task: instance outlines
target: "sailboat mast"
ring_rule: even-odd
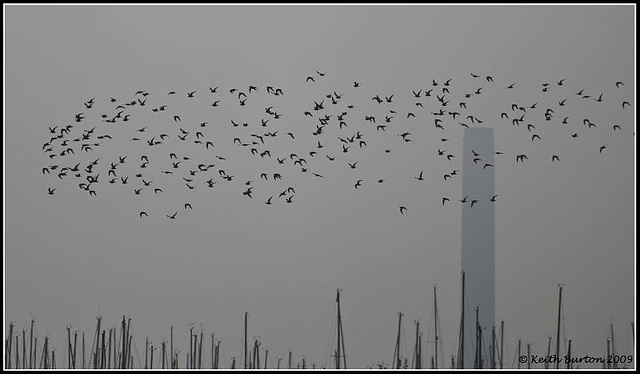
[[[402,312],[398,312],[399,317],[398,322],[398,327],[396,345],[394,355],[394,369],[400,369],[402,364],[401,362],[400,353],[400,349],[401,327],[401,321],[403,313]]]
[[[459,361],[460,363],[459,368],[464,368],[464,356],[465,334],[465,324],[464,326],[465,316],[465,273],[466,272],[462,271],[462,289],[461,312],[460,335],[461,338],[459,344],[460,349],[459,350]]]
[[[559,364],[560,342],[560,330],[561,316],[562,294],[562,286],[560,283],[559,288],[559,296],[558,311],[557,326],[556,347],[556,363],[555,368],[557,369],[559,368]]]
[[[504,340],[504,320],[501,321],[501,325],[500,350],[500,354],[499,359],[500,365],[500,369],[503,369],[503,364],[504,350],[503,352],[504,344],[503,346]]]
[[[435,284],[433,288],[434,292],[434,320],[435,342],[434,347],[435,365],[435,369],[439,368],[438,367],[438,328],[437,299],[437,295],[436,286]]]
[[[244,325],[244,369],[247,369],[247,324],[248,314],[249,313],[245,312]]]

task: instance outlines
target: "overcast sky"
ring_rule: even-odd
[[[107,326],[116,326],[123,313],[130,317],[140,353],[146,336],[157,344],[169,338],[169,325],[175,325],[180,350],[186,352],[189,323],[199,324],[222,339],[222,366],[241,356],[244,311],[249,311],[249,339],[257,335],[271,357],[285,357],[291,349],[295,359],[333,367],[330,352],[336,288],[343,288],[342,307],[348,367],[364,367],[393,360],[398,311],[404,312],[405,351],[411,360],[413,321],[420,319],[429,358],[433,349],[432,285],[437,284],[442,346],[446,363],[455,352],[460,310],[461,174],[446,180],[442,176],[462,167],[462,124],[494,128],[495,156],[495,236],[496,322],[505,320],[505,366],[510,367],[520,338],[538,354],[546,353],[547,336],[555,336],[558,283],[565,283],[564,325],[575,355],[604,355],[609,324],[614,321],[617,350],[630,353],[634,304],[635,37],[634,6],[6,6],[5,11],[5,329],[13,320],[20,331],[34,313],[40,337],[48,332],[62,353],[67,323],[91,335],[98,312]],[[73,141],[74,154],[49,158],[42,145],[69,123],[74,125],[69,140],[96,126],[90,142],[101,143],[86,153]],[[126,106],[129,122],[104,123],[101,114],[116,115],[116,106],[141,98],[138,90],[148,92],[146,106]],[[87,176],[82,168],[98,157],[96,197],[77,187]],[[43,175],[43,166],[71,167],[80,162],[82,177]],[[359,130],[368,145],[343,151],[342,141]],[[182,179],[201,162],[216,166],[195,176],[191,191]],[[246,143],[258,139],[249,135],[277,131],[262,144],[244,147],[232,142],[236,136]],[[109,184],[108,166],[126,155],[115,184]],[[447,79],[451,78],[446,108],[437,102]],[[312,135],[324,114],[333,115],[321,135]],[[292,152],[307,160],[306,173],[288,157]],[[163,133],[170,137],[151,149],[146,141]],[[278,194],[291,185],[295,190],[290,205]],[[189,158],[173,169],[169,153]],[[147,170],[139,169],[142,154],[152,159]],[[214,148],[195,143],[197,130]],[[141,178],[154,183],[137,196]],[[271,150],[271,157],[251,154],[250,149]],[[282,88],[283,95],[267,94],[266,87]],[[239,105],[238,92],[248,93],[246,105]],[[344,110],[347,127],[340,129],[338,117]],[[335,106],[326,94],[344,95]],[[236,177],[230,182],[221,178],[220,169]],[[178,139],[180,128],[190,131],[186,141]],[[264,109],[270,106],[283,117],[276,119]],[[252,180],[253,198],[242,195]],[[215,176],[216,187],[208,188],[204,181]],[[515,163],[518,154],[527,154],[528,161]],[[543,114],[550,108],[555,111],[548,122]],[[83,112],[85,119],[77,124],[74,115]],[[282,173],[282,181],[273,181],[272,173]],[[519,127],[511,121],[526,114]],[[325,110],[313,110],[323,98]],[[150,111],[166,103],[166,112]],[[54,154],[64,150],[57,139]],[[91,110],[83,104],[95,97]],[[462,113],[455,120],[446,111]],[[473,124],[467,114],[484,122]],[[441,117],[443,130],[433,125]],[[118,178],[129,175],[127,186]],[[442,108],[445,116],[432,115]]]

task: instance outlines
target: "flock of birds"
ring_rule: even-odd
[[[392,146],[405,146],[416,140],[409,126],[428,129],[441,144],[432,153],[446,162],[453,162],[458,155],[446,149],[456,129],[499,123],[519,128],[534,143],[543,141],[542,129],[545,125],[566,128],[571,138],[579,138],[581,132],[608,125],[613,133],[624,131],[619,123],[602,123],[590,118],[576,118],[566,115],[566,107],[579,102],[597,105],[607,100],[605,92],[587,92],[583,89],[567,94],[565,79],[541,84],[537,102],[512,103],[492,118],[479,118],[477,110],[473,111],[475,101],[492,90],[515,90],[516,83],[498,84],[492,76],[471,74],[472,89],[463,90],[451,79],[433,80],[425,86],[403,94],[368,92],[363,83],[356,80],[344,87],[344,92],[328,90],[296,113],[279,108],[286,91],[276,86],[220,87],[181,92],[151,93],[141,89],[125,100],[113,98],[87,100],[69,123],[49,126],[48,140],[41,146],[47,162],[40,172],[57,183],[70,183],[90,196],[98,196],[99,186],[116,185],[128,194],[162,196],[168,180],[179,180],[185,191],[215,188],[220,182],[239,186],[238,195],[251,199],[260,195],[265,205],[274,205],[278,199],[287,204],[292,204],[297,190],[286,180],[293,170],[318,179],[325,178],[317,166],[327,164],[352,170],[358,168],[357,156],[367,148],[374,137],[384,145],[384,155],[392,152]],[[235,171],[240,165],[219,150],[234,147],[271,166],[249,178],[240,178]],[[210,110],[216,113],[216,119],[187,120],[183,108],[195,99],[210,101]],[[101,147],[119,140],[132,146],[131,153],[106,155],[100,153]],[[239,121],[241,111],[273,99],[274,103],[260,109],[261,117]],[[465,196],[459,202],[472,208],[480,202],[496,203],[497,195],[489,197]],[[317,71],[304,79],[304,84],[311,88],[327,77],[325,73]],[[495,166],[483,160],[483,155],[472,149],[473,163],[487,170]],[[265,195],[262,188],[258,188],[255,179],[279,186],[275,193]],[[366,183],[384,184],[385,178],[373,178],[370,182],[358,177],[352,184],[356,191]],[[356,95],[365,95],[368,106],[356,109],[351,99]],[[299,114],[311,127],[287,129]],[[415,170],[411,176],[416,184],[428,179],[423,170]],[[454,169],[437,178],[445,182],[460,175],[460,170]],[[512,160],[519,164],[529,161],[528,153],[515,153]],[[217,118],[220,110],[225,107],[235,113],[223,121]],[[172,210],[159,215],[174,220],[182,213]],[[187,198],[179,206],[182,212],[194,209]],[[558,153],[548,155],[550,163],[559,164],[562,160]],[[622,101],[616,104],[621,111],[631,107],[630,102]],[[611,90],[624,90],[624,82],[612,84]],[[441,205],[451,204],[451,197],[440,196]],[[410,210],[405,204],[398,207],[400,216]],[[231,128],[221,135],[215,133],[220,126]],[[146,209],[138,212],[141,219],[151,215]],[[50,186],[47,194],[54,195],[59,187]],[[598,145],[598,153],[604,153],[608,145]],[[498,150],[495,156],[508,157]],[[116,151],[128,147],[115,147]]]

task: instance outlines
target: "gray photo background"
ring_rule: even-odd
[[[432,286],[437,283],[445,362],[455,352],[460,302],[460,205],[440,206],[441,196],[460,199],[461,179],[443,182],[441,175],[462,164],[443,162],[436,153],[441,136],[430,119],[410,122],[399,116],[398,127],[413,132],[414,143],[402,144],[393,127],[385,141],[369,130],[367,156],[360,156],[357,175],[345,164],[351,157],[317,167],[322,180],[290,171],[284,184],[297,187],[293,204],[262,204],[271,193],[257,191],[253,200],[243,197],[241,181],[260,178],[256,159],[230,145],[235,131],[227,122],[212,120],[210,131],[239,181],[234,187],[220,183],[217,190],[189,193],[177,183],[160,198],[140,200],[129,190],[105,187],[91,198],[69,180],[58,182],[40,173],[51,162],[40,149],[49,138],[48,126],[73,122],[73,114],[86,111],[82,103],[96,96],[98,112],[112,97],[130,99],[137,90],[147,90],[156,100],[171,90],[202,94],[199,104],[182,105],[180,114],[193,124],[223,115],[225,104],[239,110],[228,89],[259,85],[265,102],[251,103],[256,119],[270,103],[285,113],[277,125],[300,136],[296,151],[309,153],[317,140],[310,135],[316,124],[302,114],[331,90],[343,93],[364,117],[374,95],[396,94],[399,114],[414,109],[411,92],[452,77],[452,86],[468,92],[488,82],[471,80],[470,73],[494,76],[494,93],[485,95],[477,113],[495,132],[496,149],[506,153],[496,160],[496,321],[506,320],[506,365],[510,367],[518,337],[531,344],[535,353],[546,351],[547,336],[555,334],[558,283],[565,283],[565,324],[575,355],[604,355],[609,324],[615,323],[618,351],[631,350],[631,324],[634,314],[634,203],[635,105],[622,111],[621,101],[634,102],[634,8],[630,6],[7,6],[5,14],[5,326],[14,320],[19,329],[27,326],[33,311],[41,336],[49,332],[61,351],[68,322],[92,335],[97,313],[112,327],[123,314],[131,316],[138,345],[167,338],[172,323],[184,353],[189,323],[200,324],[223,339],[223,366],[241,355],[243,314],[249,311],[249,337],[258,336],[273,357],[285,357],[288,350],[320,365],[333,366],[328,351],[336,288],[343,288],[343,318],[349,367],[363,367],[392,360],[398,311],[405,313],[406,353],[412,349],[413,320],[420,319],[426,336],[432,319]],[[541,100],[541,84],[566,78],[565,91],[553,95],[571,100],[579,89],[605,96],[599,108],[582,104],[569,114],[582,137],[572,140],[568,131],[540,130],[544,140],[533,144],[526,130],[501,121],[498,115],[514,102],[529,105]],[[106,144],[99,151],[106,160],[134,151],[131,143],[121,142],[122,149]],[[452,124],[447,150],[461,156],[463,132]],[[227,101],[214,113],[205,95],[217,84]],[[598,129],[586,131],[578,119],[588,115],[600,120]],[[267,84],[283,88],[285,95],[276,99],[263,93]],[[328,73],[314,84],[303,81],[318,70]],[[134,134],[131,129],[114,129],[111,135],[125,138]],[[530,155],[527,164],[515,164],[518,152]],[[420,185],[412,178],[424,169],[426,181]],[[140,220],[138,211],[147,210],[154,219]],[[184,201],[192,202],[193,212],[182,211]],[[353,189],[356,179],[364,179],[364,189]],[[561,156],[561,164],[550,163],[554,152]],[[358,92],[351,87],[354,79],[363,83]],[[499,90],[516,81],[516,91]],[[178,221],[163,217],[178,210]],[[54,196],[47,195],[47,187],[59,187]],[[397,212],[400,204],[409,207],[403,216]],[[610,130],[613,122],[621,125],[620,133]],[[141,126],[155,126],[150,116]],[[392,147],[390,157],[381,151]],[[189,147],[176,150],[188,155]]]

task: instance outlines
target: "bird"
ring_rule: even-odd
[[[473,205],[479,201],[477,200],[471,200],[470,208],[473,208]]]
[[[406,207],[402,206],[400,206],[399,209],[401,214],[404,214],[404,211],[408,210],[407,209]]]
[[[273,196],[271,196],[265,203],[265,204],[270,205],[273,203],[271,201]]]
[[[624,84],[622,81],[618,81],[615,83],[616,87],[617,88],[618,88],[625,85]]]
[[[48,193],[49,195],[53,195],[57,188],[48,188]]]
[[[622,103],[622,107],[624,110],[626,104],[628,106],[632,105],[629,103],[630,102],[624,101]]]
[[[495,202],[497,197],[497,195],[494,195],[490,200],[491,202]]]
[[[606,145],[601,145],[603,146],[600,146],[599,151],[601,154],[603,150],[607,148],[607,147]]]
[[[354,186],[356,189],[361,186],[362,180],[360,179],[361,180],[357,180],[356,184]]]
[[[176,219],[177,212],[176,212],[172,215],[165,215],[169,218],[172,219]]]
[[[243,192],[243,195],[245,195],[249,197],[250,198],[252,198],[252,195],[251,197],[253,187],[249,187],[246,191]]]
[[[142,211],[139,213],[139,217],[142,218],[143,216],[147,216],[148,218],[148,213],[144,212],[146,211]]]
[[[421,171],[418,177],[413,177],[417,180],[421,180],[420,181],[424,180],[423,175],[423,171]]]
[[[442,200],[442,205],[444,206],[446,201],[450,201],[450,199],[446,197],[443,197]]]

